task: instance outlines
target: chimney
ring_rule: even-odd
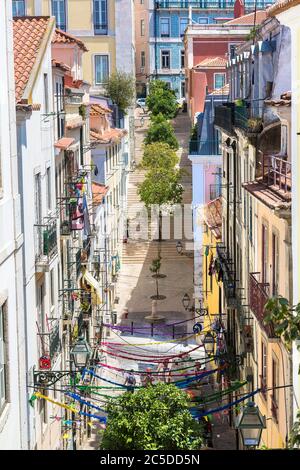
[[[245,15],[245,7],[243,1],[244,0],[235,0],[234,9],[234,18],[238,18],[244,15]]]

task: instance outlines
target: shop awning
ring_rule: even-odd
[[[85,270],[83,274],[83,278],[91,287],[94,291],[93,293],[92,291],[92,301],[94,305],[97,305],[102,304],[101,293],[101,287],[99,283],[88,270]]]

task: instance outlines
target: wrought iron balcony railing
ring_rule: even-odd
[[[187,9],[191,7],[195,9],[233,9],[234,7],[235,0],[156,0],[155,3],[157,9]],[[271,0],[245,0],[245,7],[246,11],[253,11],[255,8],[260,9],[265,9],[267,4],[268,6],[274,2]]]
[[[234,114],[234,103],[223,103],[222,105],[218,106],[216,106],[215,111],[215,117],[214,122],[215,126],[219,127],[223,129],[230,134],[233,132]]]
[[[36,266],[39,272],[43,272],[49,270],[49,265],[54,258],[57,254],[58,250],[57,235],[57,222],[55,218],[46,218],[44,224],[35,224],[35,238]]]
[[[261,273],[249,273],[249,302],[250,308],[254,314],[261,326],[270,338],[276,337],[272,323],[267,324],[264,322],[265,314],[265,305],[268,300],[270,296],[269,290],[270,288],[269,283],[261,282]]]
[[[287,161],[287,156],[275,155],[263,155],[262,160],[262,181],[266,186],[270,187],[274,190],[284,194],[290,193],[292,188],[292,184],[291,163]]]
[[[54,325],[49,332],[45,333],[38,333],[41,343],[41,352],[43,356],[49,356],[51,361],[51,366],[61,351],[61,344],[59,324],[57,320]]]
[[[189,154],[192,155],[221,155],[221,152],[219,142],[216,138],[215,140],[190,140],[189,145]]]
[[[227,302],[228,307],[235,307],[237,302],[236,293],[236,283],[233,262],[231,259],[225,246],[217,243],[217,252],[222,271],[222,277],[219,279],[223,282],[223,286]]]

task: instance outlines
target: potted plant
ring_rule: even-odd
[[[258,117],[256,118],[250,118],[248,119],[247,124],[248,132],[253,133],[259,133],[262,129],[262,119]]]

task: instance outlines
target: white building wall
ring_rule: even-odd
[[[35,204],[34,179],[36,174],[41,173],[41,202],[42,224],[44,218],[55,215],[56,202],[55,191],[55,174],[53,136],[54,118],[51,114],[53,103],[51,53],[51,43],[50,41],[41,63],[32,93],[32,103],[41,105],[41,110],[29,112],[18,111],[18,155],[20,163],[20,174],[23,210],[24,246],[25,258],[24,277],[25,312],[26,320],[28,355],[28,370],[29,384],[27,400],[32,396],[33,374],[33,369],[39,369],[39,348],[41,341],[39,337],[37,324],[38,316],[38,288],[44,283],[44,311],[48,318],[53,318],[57,313],[50,310],[50,272],[37,273],[35,263],[36,246],[35,215]],[[55,449],[59,447],[60,431],[60,423],[54,420],[49,417],[55,415],[61,416],[62,410],[46,402],[45,406],[47,419],[43,419],[40,400],[35,400],[30,408],[30,449]],[[51,211],[47,207],[47,187],[46,170],[50,166],[51,176]],[[44,73],[48,76],[49,114],[45,116],[44,89]],[[54,269],[54,280],[57,276],[58,256],[49,267]],[[59,357],[57,362],[52,368],[61,369]],[[55,281],[55,292],[54,297],[58,299],[57,284]],[[53,398],[51,391],[49,396]]]
[[[24,337],[22,282],[22,236],[20,224],[18,221],[20,200],[18,191],[16,145],[15,101],[12,34],[12,13],[10,0],[5,0],[2,6],[0,18],[0,61],[1,75],[0,98],[0,162],[1,168],[0,175],[0,305],[5,305],[5,343],[4,347],[6,368],[6,401],[0,410],[0,449],[10,449],[18,450],[27,448],[27,427],[26,378],[25,366],[26,360]]]

